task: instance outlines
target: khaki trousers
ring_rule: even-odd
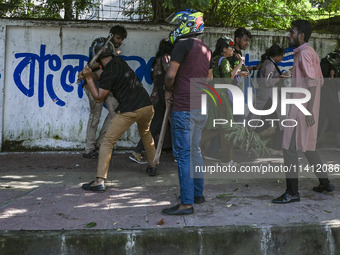
[[[117,100],[113,96],[111,91],[108,96],[102,102],[98,103],[96,102],[91,93],[87,83],[83,88],[88,97],[89,101],[90,111],[89,119],[87,124],[85,152],[88,153],[93,150],[100,147],[104,137],[107,129],[112,119],[116,115],[115,110],[118,104]],[[104,102],[108,112],[108,114],[104,122],[100,131],[97,140],[96,135],[100,119],[103,106]]]
[[[153,167],[156,165],[153,162],[155,154],[155,146],[153,138],[150,131],[150,125],[154,114],[154,110],[152,105],[135,110],[137,111],[122,113],[117,113],[115,117],[111,121],[99,150],[99,154],[97,170],[97,177],[101,178],[106,179],[107,177],[109,166],[111,160],[112,152],[114,146],[122,135],[127,131],[132,124],[136,122],[138,127],[138,130],[144,145],[148,161],[150,166]]]

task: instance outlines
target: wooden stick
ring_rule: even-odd
[[[95,55],[88,64],[88,65],[91,69],[92,66],[98,58],[108,44],[112,38],[113,36],[114,35],[110,33],[108,37],[107,37],[105,42],[98,52]]]
[[[98,52],[95,55],[87,65],[91,68],[92,66],[98,58],[108,44],[111,39],[112,39],[113,35],[113,34],[110,33],[108,37],[107,37],[105,42]],[[77,84],[79,84],[80,83],[82,79],[78,78],[77,80]]]
[[[170,114],[171,110],[171,106],[169,105],[167,105],[162,124],[161,131],[159,136],[158,145],[157,143],[157,148],[153,162],[156,164],[159,164],[159,161],[161,153],[164,140],[165,136],[166,129],[167,127]]]

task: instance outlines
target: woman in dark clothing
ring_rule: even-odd
[[[150,96],[155,112],[152,122],[151,121],[150,131],[154,139],[156,144],[157,144],[158,139],[161,128],[164,115],[166,107],[165,102],[165,95],[164,82],[165,74],[169,66],[171,53],[173,46],[166,38],[160,41],[158,50],[156,54],[155,59],[152,65],[151,77],[153,81],[154,85],[153,90]],[[147,164],[148,162],[143,158],[142,153],[144,149],[142,140],[140,140],[132,153],[129,158],[139,164]]]
[[[262,110],[269,109],[272,104],[272,88],[275,87],[281,88],[284,84],[284,79],[280,78],[281,76],[281,71],[277,64],[281,62],[283,58],[284,53],[284,49],[276,44],[266,50],[266,53],[261,56],[261,66],[258,72],[258,80],[259,87],[256,92],[256,102],[254,107],[258,110]],[[272,154],[278,154],[281,149],[283,132],[282,126],[275,127],[276,128],[272,146],[273,148]],[[278,103],[276,110],[273,114],[272,118],[276,119],[278,118],[282,120],[280,103]],[[256,132],[260,132],[268,128],[267,124],[255,129]],[[280,102],[280,95],[278,98],[278,102]],[[269,116],[264,116],[267,118]]]

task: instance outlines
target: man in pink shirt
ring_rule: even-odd
[[[297,20],[292,22],[292,26],[288,38],[290,47],[297,47],[294,51],[294,61],[292,73],[292,86],[309,90],[311,97],[309,101],[303,105],[311,115],[305,115],[295,104],[291,105],[287,119],[294,119],[298,124],[294,127],[285,127],[282,148],[283,146],[284,165],[290,169],[290,173],[286,173],[286,190],[284,194],[272,201],[273,203],[282,204],[301,201],[298,190],[298,174],[300,170],[305,168],[305,166],[299,166],[297,150],[303,151],[310,165],[309,169],[314,169],[315,173],[319,180],[319,185],[313,188],[314,191],[319,192],[325,191],[330,192],[334,190],[333,184],[329,181],[327,173],[321,172],[316,172],[316,169],[322,167],[322,162],[316,150],[316,143],[320,103],[320,91],[323,84],[323,78],[320,66],[320,60],[314,49],[308,45],[308,41],[312,32],[312,27],[310,22],[305,20]],[[304,93],[293,93],[291,97],[296,99],[305,97]]]

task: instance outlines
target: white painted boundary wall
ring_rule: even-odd
[[[102,36],[107,37],[110,28],[116,23],[108,22],[78,22],[19,20],[0,19],[0,146],[7,142],[17,142],[26,148],[51,149],[83,149],[86,137],[86,127],[89,115],[88,100],[80,85],[75,83],[78,71],[86,64],[89,53],[89,47],[93,39]],[[150,76],[152,59],[157,50],[159,41],[169,35],[170,27],[158,25],[123,24],[129,33],[121,48],[124,57],[140,78],[147,90],[151,93],[152,87]],[[258,61],[265,50],[274,43],[279,43],[283,46],[287,45],[286,32],[260,31],[252,31],[253,37],[249,49],[245,52],[247,65],[251,65]],[[321,58],[338,47],[340,40],[340,35],[322,34],[313,34],[310,43],[316,50]],[[202,38],[213,50],[216,40],[222,35],[233,35],[234,30],[218,28],[206,28]],[[120,148],[131,148],[138,142],[139,136],[135,124],[122,138],[116,145]],[[291,49],[287,49],[288,53],[284,59],[282,68],[287,70],[292,64]],[[101,125],[107,113],[105,108],[102,113]]]

